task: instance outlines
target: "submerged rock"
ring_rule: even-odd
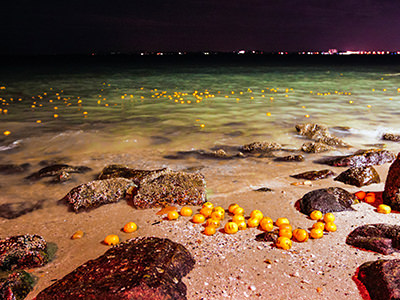
[[[22,202],[0,204],[0,217],[2,217],[8,219],[13,219],[18,218],[18,217],[38,209],[41,209],[43,205],[43,201],[39,201],[35,203],[23,201],[20,201]]]
[[[103,180],[104,179],[116,178],[121,177],[133,180],[136,184],[139,184],[146,176],[158,174],[163,172],[167,169],[166,168],[155,170],[143,170],[133,169],[123,165],[114,164],[116,165],[110,165],[104,168],[99,175],[98,178],[99,179]]]
[[[53,176],[54,177],[59,176],[66,173],[84,173],[92,170],[91,169],[91,168],[84,166],[72,166],[64,164],[55,164],[57,165],[53,165],[45,167],[41,169],[37,172],[33,173],[27,177],[26,178],[26,179],[33,180],[38,180],[44,177],[49,177]]]
[[[333,166],[340,167],[358,167],[376,165],[380,165],[386,163],[390,163],[394,161],[395,155],[391,152],[387,150],[377,149],[371,149],[367,150],[360,150],[351,155],[337,157],[323,161],[323,163]]]
[[[382,138],[383,140],[387,140],[396,142],[400,142],[400,135],[398,134],[386,133],[384,134],[383,134]]]
[[[137,193],[133,198],[132,201],[133,206],[137,208],[149,208],[163,206],[167,204],[178,205],[200,205],[206,202],[206,183],[203,175],[199,173],[192,174],[183,172],[176,172],[169,169],[166,169],[162,172],[145,177],[140,183]]]
[[[277,161],[295,161],[297,162],[304,161],[304,156],[302,155],[291,155],[283,157],[278,157],[273,160]]]
[[[307,123],[305,124],[299,124],[295,125],[295,127],[298,133],[311,139],[318,133],[320,136],[324,136],[329,135],[329,133],[328,128],[324,125],[322,125],[314,123]]]
[[[337,176],[334,180],[342,182],[346,184],[353,185],[359,187],[376,183],[380,183],[380,178],[377,172],[374,167],[370,166],[364,167],[353,167],[343,172]]]
[[[239,149],[244,152],[265,152],[270,151],[279,150],[283,147],[281,145],[275,142],[272,142],[263,141],[259,142],[255,142],[241,146]]]
[[[115,203],[125,198],[128,189],[137,187],[136,186],[133,181],[125,178],[109,178],[111,179],[95,180],[78,186],[73,189],[62,199],[67,202],[74,211],[77,212],[82,209],[94,208],[106,204]]]
[[[292,177],[298,179],[315,180],[327,178],[335,175],[336,174],[332,171],[328,169],[323,169],[325,170],[315,171],[309,171],[293,175],[289,175]]]
[[[394,259],[392,260],[381,260],[366,262],[360,266],[358,272],[357,277],[364,285],[368,291],[369,295],[372,300],[396,300],[400,299],[400,283],[399,279],[400,273],[400,259]]]
[[[358,203],[357,198],[352,194],[341,188],[335,187],[330,187],[328,188],[320,189],[312,191],[306,194],[300,199],[299,203],[301,212],[308,215],[314,210],[318,210],[323,213],[345,211],[353,210],[351,206],[353,204]]]
[[[320,142],[307,142],[302,145],[301,150],[307,153],[317,153],[324,152],[332,150],[332,146],[331,148],[330,146]]]
[[[389,169],[388,174],[386,179],[384,191],[382,195],[383,203],[388,205],[393,208],[391,209],[400,210],[400,152],[395,161],[391,165]]]
[[[6,271],[20,269],[24,269],[43,266],[49,262],[49,256],[46,242],[40,235],[19,235],[0,240],[0,270]]]
[[[25,164],[18,165],[12,164],[0,164],[0,173],[3,174],[13,174],[22,173],[26,171],[30,168],[30,164],[29,163],[25,163]]]
[[[13,300],[13,299],[17,300],[21,300],[25,298],[33,288],[35,281],[34,277],[28,273],[24,271],[20,271],[5,275],[3,279],[0,275],[0,299]]]
[[[358,227],[349,234],[346,240],[346,243],[355,247],[373,251],[386,255],[391,254],[394,252],[400,252],[400,226],[396,225],[382,224],[369,224]]]
[[[186,286],[181,280],[194,268],[195,261],[185,247],[168,239],[164,239],[153,237],[145,237],[133,239],[109,249],[105,254],[82,265],[38,294],[35,300],[60,299],[153,299],[177,300],[186,299]]]

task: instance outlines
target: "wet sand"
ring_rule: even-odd
[[[295,186],[290,183],[301,181],[290,177],[289,175],[312,170],[332,169],[337,175],[347,169],[326,166],[314,162],[317,158],[340,153],[306,154],[304,162],[276,162],[271,158],[249,158],[227,160],[201,159],[190,157],[175,160],[164,158],[166,154],[173,153],[172,149],[114,154],[107,153],[73,156],[67,162],[72,165],[86,165],[94,170],[86,174],[73,174],[73,181],[61,184],[49,185],[46,178],[34,183],[25,182],[22,175],[2,176],[0,183],[3,187],[2,202],[45,200],[44,208],[12,220],[0,219],[0,237],[29,233],[42,235],[47,241],[56,243],[58,247],[55,259],[44,267],[31,270],[38,279],[38,283],[26,299],[31,300],[42,290],[86,261],[102,255],[109,247],[101,243],[107,234],[117,234],[122,241],[139,236],[152,236],[168,238],[185,246],[196,259],[196,266],[183,280],[187,287],[187,299],[305,299],[362,299],[353,277],[358,266],[365,262],[382,258],[390,259],[400,258],[400,254],[385,255],[359,250],[345,244],[346,236],[359,225],[374,223],[399,224],[400,215],[394,213],[387,215],[377,213],[374,207],[365,203],[354,205],[355,211],[335,213],[338,230],[318,240],[311,239],[304,243],[293,243],[293,247],[287,251],[276,248],[270,242],[255,242],[255,236],[263,231],[252,228],[230,235],[219,231],[213,237],[202,234],[203,226],[190,222],[190,217],[181,217],[175,221],[168,221],[156,214],[160,209],[135,210],[124,201],[77,214],[69,211],[65,205],[57,205],[57,201],[76,185],[92,180],[106,165],[113,163],[125,164],[137,169],[156,169],[162,167],[169,167],[174,170],[197,170],[205,175],[208,191],[208,200],[227,209],[230,203],[237,203],[244,208],[247,217],[254,208],[275,220],[279,217],[287,217],[295,228],[310,228],[314,222],[295,209],[295,202],[308,192],[320,188],[335,186],[354,192],[361,189],[335,181],[331,178],[313,181],[311,186]],[[383,182],[360,188],[365,191],[383,191],[389,164],[375,167]],[[129,221],[135,222],[139,227],[138,231],[128,234],[120,230]],[[71,235],[78,230],[84,231],[84,238],[77,240],[70,240]],[[272,188],[272,192],[258,192],[253,190],[262,187]],[[290,153],[278,150],[274,155],[283,156]],[[350,149],[343,152],[352,153],[358,149]],[[33,171],[40,167],[33,162]],[[227,214],[223,224],[230,219]],[[200,207],[192,207],[195,212]],[[393,150],[398,146],[392,144]]]

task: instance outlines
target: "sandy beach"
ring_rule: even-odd
[[[53,199],[45,202],[44,208],[11,220],[0,219],[1,237],[28,233],[41,235],[49,242],[56,243],[58,248],[55,259],[44,267],[30,270],[38,279],[36,286],[26,299],[31,300],[42,290],[88,260],[96,258],[104,253],[110,247],[101,243],[107,234],[117,234],[122,241],[141,236],[152,236],[168,238],[185,246],[196,260],[195,267],[183,280],[187,287],[187,299],[297,299],[363,299],[353,278],[359,265],[365,262],[382,258],[400,258],[399,254],[383,255],[360,250],[345,244],[346,236],[359,225],[377,223],[399,224],[400,216],[396,212],[386,215],[377,213],[375,207],[366,203],[354,205],[354,211],[336,212],[337,232],[325,233],[323,238],[302,243],[294,242],[290,250],[277,249],[272,243],[255,241],[255,236],[263,232],[255,228],[249,228],[234,234],[225,234],[222,229],[212,236],[202,235],[203,225],[191,223],[191,217],[182,217],[174,221],[165,220],[165,215],[157,215],[158,209],[136,210],[123,201],[80,213],[69,212],[65,205],[56,204],[74,186],[92,180],[107,164],[118,163],[139,169],[155,169],[167,166],[174,170],[185,170],[200,172],[205,176],[208,192],[208,200],[227,209],[230,204],[237,203],[245,209],[245,217],[253,210],[258,209],[274,220],[287,216],[294,228],[310,228],[314,222],[295,208],[296,201],[309,191],[327,187],[341,187],[350,192],[357,192],[359,188],[341,183],[331,178],[313,181],[311,185],[291,185],[302,180],[293,179],[290,175],[312,170],[332,169],[337,175],[347,169],[318,164],[314,161],[329,154],[305,154],[304,162],[275,162],[272,157],[250,157],[243,159],[221,160],[188,158],[184,160],[165,159],[165,152],[150,151],[145,154],[101,154],[67,162],[73,165],[88,165],[94,170],[89,173],[74,175],[73,181],[58,185],[48,185],[45,179],[30,185],[15,186],[7,190],[5,197],[13,193],[21,199]],[[362,187],[363,191],[383,191],[389,164],[375,167],[381,178],[381,183]],[[135,233],[125,233],[120,229],[129,221],[135,222],[139,228]],[[71,240],[71,234],[80,229],[85,233],[83,239]],[[274,151],[274,156],[287,156],[287,151]],[[14,175],[8,180],[21,181],[21,175]],[[254,191],[261,187],[271,188],[270,192]],[[343,152],[352,153],[357,149],[347,149]],[[231,218],[227,213],[223,224]],[[192,207],[196,213],[201,207]]]

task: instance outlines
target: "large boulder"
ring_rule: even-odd
[[[400,252],[400,226],[396,225],[380,224],[366,224],[358,227],[349,234],[346,240],[346,243],[355,247],[373,251],[381,253],[386,255],[391,254],[394,252]]]
[[[357,198],[352,194],[341,188],[335,187],[330,187],[328,188],[320,189],[312,191],[306,194],[300,199],[299,204],[300,211],[308,216],[313,210],[318,210],[323,213],[345,211],[353,210],[351,206],[353,204],[358,203]]]
[[[351,155],[337,157],[323,161],[323,163],[333,166],[340,167],[358,167],[376,165],[380,165],[386,163],[392,163],[395,159],[395,155],[391,152],[387,150],[377,149],[371,149],[367,150],[360,150]]]
[[[325,170],[315,171],[308,171],[301,173],[293,175],[289,175],[292,177],[297,179],[316,180],[321,179],[328,178],[335,175],[334,172],[328,169],[323,169]]]
[[[241,151],[246,152],[265,152],[277,150],[279,150],[283,147],[281,145],[275,142],[272,142],[263,141],[259,142],[254,142],[249,144],[243,145],[239,148]]]
[[[35,281],[34,277],[28,273],[24,271],[12,272],[14,273],[6,274],[3,278],[0,274],[0,299],[13,300],[21,300],[25,298],[33,288]]]
[[[106,204],[115,203],[125,198],[128,189],[135,188],[136,186],[133,181],[125,178],[109,178],[111,179],[95,180],[78,186],[72,189],[63,199],[63,201],[67,202],[74,211],[77,212],[82,209],[94,208]]]
[[[204,177],[202,174],[196,173],[192,174],[183,172],[176,172],[166,168],[165,171],[145,177],[140,183],[136,195],[133,196],[132,203],[135,208],[150,208],[164,206],[167,204],[178,205],[200,205],[206,202],[206,185]]]
[[[363,283],[367,290],[371,299],[374,300],[396,300],[400,299],[400,259],[395,259],[393,260],[380,260],[367,262],[361,265],[358,271],[357,278]]]
[[[380,183],[380,179],[379,175],[373,166],[367,166],[363,167],[353,167],[343,172],[337,176],[334,180],[342,182],[346,184],[353,185],[359,187],[376,183]]]
[[[389,169],[388,174],[386,179],[384,191],[382,195],[383,199],[383,203],[387,204],[396,210],[400,210],[400,152],[395,161],[391,165]]]
[[[48,263],[49,259],[48,247],[46,242],[40,235],[19,235],[0,240],[0,270],[5,271],[20,269],[24,269],[43,266]]]
[[[193,269],[195,261],[186,248],[181,245],[170,240],[152,237],[145,237],[133,239],[109,249],[105,254],[82,265],[38,294],[35,300],[60,299],[121,299],[151,299],[158,300],[162,299],[169,300],[175,299],[177,300],[186,299],[186,287],[181,279]]]
[[[324,125],[317,124],[313,123],[308,123],[304,124],[297,124],[295,127],[298,133],[311,139],[318,143],[319,143],[331,146],[347,147],[349,145],[339,138],[330,134],[328,128]]]

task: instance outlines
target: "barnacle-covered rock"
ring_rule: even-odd
[[[73,189],[62,199],[67,202],[74,211],[77,212],[82,209],[94,208],[104,204],[115,203],[125,198],[128,188],[136,187],[133,181],[125,178],[109,178],[111,179],[95,180],[78,186]]]
[[[24,271],[15,272],[8,274],[9,273],[4,274],[4,278],[1,274],[0,277],[0,299],[13,300],[13,299],[18,300],[26,299],[25,298],[33,288],[35,281],[34,277],[28,273]]]
[[[186,299],[186,287],[182,280],[194,267],[195,261],[191,255],[185,247],[168,239],[152,237],[143,237],[129,240],[110,249],[103,255],[82,265],[38,294],[35,300],[60,299],[130,299],[181,300]]]
[[[386,134],[383,134],[382,138],[383,140],[387,140],[396,142],[400,142],[400,134],[384,133]]]
[[[317,153],[324,152],[332,150],[332,147],[323,143],[319,142],[307,142],[302,145],[301,150],[307,153]]]
[[[380,165],[386,163],[392,163],[395,159],[395,155],[391,152],[387,150],[377,149],[370,149],[368,150],[360,150],[351,155],[337,157],[323,161],[323,163],[333,166],[340,167],[348,167],[346,166],[354,167],[358,167],[376,165]]]
[[[289,156],[279,157],[278,157],[273,160],[278,161],[294,161],[299,162],[304,161],[304,156],[302,155],[287,155]]]
[[[387,204],[396,210],[400,210],[400,152],[395,161],[391,165],[389,169],[388,174],[386,179],[384,191],[382,195],[383,199],[383,203]]]
[[[309,171],[293,175],[289,175],[292,177],[298,179],[315,180],[327,178],[335,175],[334,172],[328,169],[323,169],[325,170],[315,171]]]
[[[295,125],[295,127],[298,133],[311,139],[318,133],[321,136],[325,136],[329,135],[328,127],[324,125],[322,125],[314,123],[307,123],[303,124],[299,124]]]
[[[373,166],[367,166],[363,167],[353,167],[343,172],[337,176],[334,180],[343,182],[343,183],[360,187],[371,184],[376,183],[380,183],[380,179],[379,175]]]
[[[283,147],[278,143],[274,142],[263,141],[259,141],[261,142],[255,142],[241,146],[240,149],[241,151],[246,152],[265,152],[270,151],[279,150]]]
[[[137,184],[139,184],[142,179],[149,175],[152,175],[164,172],[166,168],[154,170],[143,170],[133,169],[123,165],[115,164],[114,165],[110,165],[104,168],[99,175],[98,178],[99,179],[103,180],[104,179],[116,178],[121,177],[126,178],[132,180]]]
[[[6,271],[20,269],[24,269],[43,266],[48,263],[49,259],[48,247],[46,241],[39,235],[27,235],[14,236],[1,240],[0,241],[0,270]]]

